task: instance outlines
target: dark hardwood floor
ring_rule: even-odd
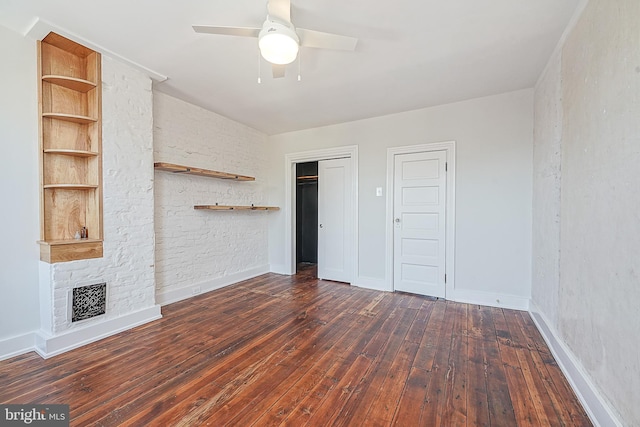
[[[71,425],[222,426],[308,425],[313,426],[588,426],[590,422],[527,313],[444,301],[404,294],[382,293],[314,279],[312,269],[293,277],[269,274],[162,308],[164,318],[44,361],[33,352],[0,362],[0,403],[69,403],[71,411]]]

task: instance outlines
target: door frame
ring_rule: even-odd
[[[357,277],[358,267],[358,252],[359,248],[358,241],[358,145],[346,146],[285,154],[285,239],[285,264],[286,274],[292,275],[296,274],[296,211],[296,183],[295,164],[300,163],[345,158],[349,158],[351,165],[351,199],[352,211],[346,228],[349,240],[351,262],[350,283],[354,283]]]
[[[394,250],[393,246],[394,226],[393,220],[395,177],[395,155],[410,154],[434,151],[445,151],[447,164],[446,187],[446,216],[445,239],[446,243],[445,260],[445,272],[446,276],[445,293],[445,299],[453,297],[455,286],[455,270],[454,266],[455,258],[455,174],[456,168],[455,141],[446,141],[398,147],[387,148],[387,180],[386,184],[387,190],[386,219],[386,271],[385,280],[389,290],[394,291]]]

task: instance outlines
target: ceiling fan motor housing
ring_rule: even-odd
[[[293,27],[267,18],[259,34],[259,48],[264,59],[274,64],[284,65],[293,62],[297,56],[299,48],[299,38]]]

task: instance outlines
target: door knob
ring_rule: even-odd
[[[395,223],[400,223],[400,218],[395,218]]]
[[[319,224],[319,228],[323,228],[323,225],[321,224]]]

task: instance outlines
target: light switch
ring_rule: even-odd
[[[376,196],[378,197],[382,197],[382,187],[377,187],[376,190]]]

